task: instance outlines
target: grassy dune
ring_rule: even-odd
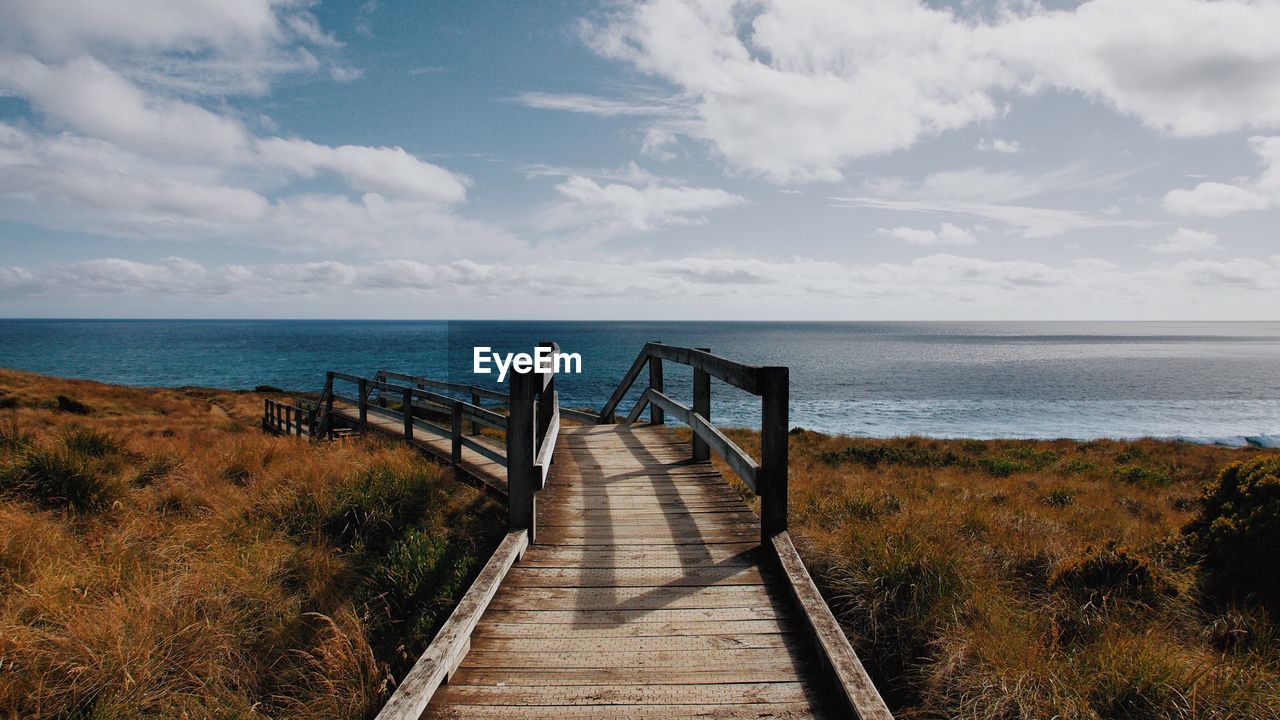
[[[1155,442],[861,440],[792,431],[790,521],[804,557],[861,655],[900,718],[1280,718],[1280,640],[1276,626],[1261,603],[1210,579],[1181,531],[1198,513],[1202,486],[1230,462],[1280,453]],[[742,431],[731,433],[752,455],[758,451],[758,434]],[[1258,578],[1276,572],[1275,553],[1270,567],[1257,567]]]
[[[407,450],[370,439],[312,446],[305,439],[268,437],[258,430],[262,395],[214,391],[133,389],[0,370],[0,717],[178,718],[183,717],[365,717],[387,697],[392,682],[421,651],[498,538],[500,509],[481,494],[445,479],[439,469]]]

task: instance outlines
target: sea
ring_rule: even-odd
[[[1232,445],[1280,446],[1280,322],[619,322],[0,319],[0,366],[61,376],[140,386],[201,386],[243,390],[266,384],[296,392],[320,389],[327,369],[369,376],[379,368],[499,389],[495,375],[473,374],[474,347],[488,347],[497,352],[528,352],[537,342],[551,340],[582,358],[582,373],[557,378],[562,405],[599,409],[647,340],[702,348],[744,363],[790,367],[790,424],[807,429],[865,437],[924,436],[955,438],[1172,438]],[[719,426],[759,426],[760,399],[717,381],[713,383],[712,420]],[[687,403],[691,396],[691,370],[667,362],[665,373],[667,393]]]

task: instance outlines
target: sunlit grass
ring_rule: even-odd
[[[900,718],[1280,718],[1280,645],[1269,611],[1254,599],[1228,592],[1205,572],[1181,530],[1197,515],[1202,486],[1236,460],[1280,453],[1153,441],[947,441],[916,438],[874,441],[795,431],[791,434],[790,523],[803,555],[859,653]],[[731,431],[733,439],[758,458],[759,438],[755,432]]]
[[[131,389],[0,370],[0,692],[0,717],[176,718],[181,717],[367,717],[382,704],[397,678],[420,653],[497,540],[499,508],[481,494],[447,480],[442,470],[397,444],[360,439],[313,445],[305,439],[264,435],[257,430],[262,395],[203,390]]]

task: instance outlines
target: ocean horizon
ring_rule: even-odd
[[[938,322],[546,321],[135,319],[0,319],[0,367],[135,386],[204,386],[234,390],[269,385],[292,391],[318,390],[328,369],[367,375],[383,369],[496,388],[495,377],[472,374],[472,348],[483,345],[504,352],[526,351],[541,340],[557,340],[564,351],[582,354],[584,373],[558,379],[563,405],[599,409],[647,340],[701,347],[746,363],[791,367],[791,425],[817,431],[868,437],[919,435],[946,438],[1173,438],[1238,445],[1280,445],[1280,322]],[[720,426],[758,426],[759,400],[726,387],[713,392],[713,420]],[[688,368],[674,365],[665,372],[669,394],[686,401],[692,392]]]

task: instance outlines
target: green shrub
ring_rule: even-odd
[[[1072,504],[1074,497],[1074,491],[1067,488],[1057,487],[1049,490],[1046,494],[1041,497],[1041,502],[1051,506],[1062,507]]]
[[[90,457],[99,458],[119,452],[119,446],[116,441],[106,434],[91,429],[73,428],[63,435],[62,442],[68,451],[85,455]]]
[[[1129,600],[1151,605],[1171,589],[1158,575],[1149,561],[1113,544],[1100,548],[1089,547],[1082,556],[1063,562],[1049,579],[1049,589],[1058,595],[1067,597],[1079,603],[1099,608],[1113,605],[1119,601]]]
[[[855,463],[872,468],[884,465],[905,465],[915,467],[940,468],[964,464],[964,458],[951,451],[939,451],[928,448],[882,444],[855,444],[836,450],[824,451],[818,455],[818,461],[832,466],[847,463]]]
[[[1002,456],[985,457],[980,459],[979,464],[986,472],[995,477],[1007,477],[1015,474],[1029,471],[1031,467],[1019,460],[1001,455]]]
[[[1072,475],[1083,475],[1093,472],[1098,469],[1096,464],[1087,460],[1080,458],[1075,458],[1063,464],[1062,469],[1065,472]]]
[[[431,477],[423,470],[401,470],[386,466],[375,466],[357,472],[319,492],[302,492],[278,506],[266,508],[263,514],[298,540],[320,539],[343,550],[384,551],[409,528],[424,517],[426,509],[434,496]]]
[[[1221,589],[1233,594],[1255,595],[1273,608],[1280,608],[1280,574],[1273,571],[1277,550],[1280,546],[1280,458],[1275,456],[1234,463],[1226,467],[1214,482],[1206,486],[1200,501],[1200,514],[1184,529],[1195,548],[1203,554],[1205,566]]]
[[[1030,446],[1016,446],[1006,451],[1005,456],[1021,462],[1028,466],[1031,470],[1041,470],[1056,464],[1060,458],[1059,454],[1052,450],[1040,450]]]
[[[121,493],[122,489],[113,474],[98,466],[89,455],[64,448],[37,448],[28,451],[14,464],[6,469],[0,482],[5,490],[30,499],[45,507],[68,507],[83,512],[100,510],[110,505]]]
[[[1114,469],[1115,476],[1123,482],[1145,488],[1167,487],[1173,483],[1171,475],[1166,471],[1138,465],[1120,465]]]
[[[408,659],[415,658],[431,639],[458,597],[464,592],[477,560],[476,548],[470,540],[433,526],[409,530],[389,547],[373,569],[368,594],[370,604],[381,606],[380,611],[369,613],[371,633],[375,643],[393,642]]]

